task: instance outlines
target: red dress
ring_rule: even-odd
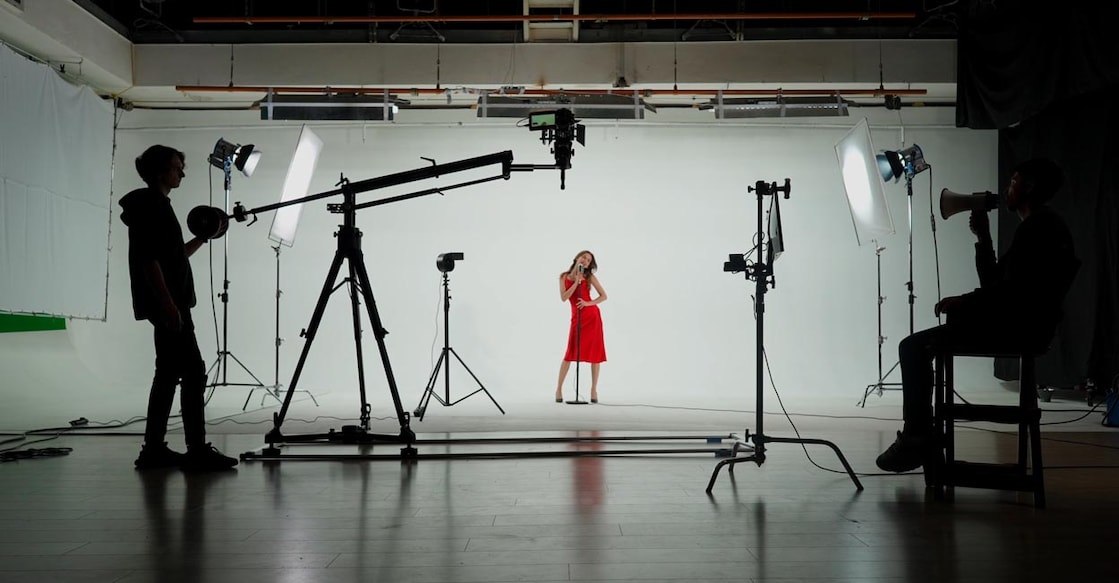
[[[591,301],[589,281],[584,280],[570,297],[569,301],[571,305],[572,315],[568,344],[564,360],[594,363],[606,362],[606,355],[604,345],[602,319],[598,305],[589,305],[580,309],[577,304],[577,300]],[[570,288],[575,283],[565,276],[564,280],[565,290]]]

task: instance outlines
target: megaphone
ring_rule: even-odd
[[[942,219],[946,219],[955,214],[965,211],[989,211],[997,208],[999,201],[999,195],[988,191],[969,194],[957,193],[943,188],[940,197],[940,210]]]

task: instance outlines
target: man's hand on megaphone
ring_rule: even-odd
[[[977,236],[980,242],[991,240],[990,225],[986,211],[978,210],[974,210],[970,213],[969,222],[970,231]]]

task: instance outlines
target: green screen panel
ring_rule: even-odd
[[[0,313],[0,333],[57,330],[65,330],[65,319],[51,316],[12,314],[6,314]]]

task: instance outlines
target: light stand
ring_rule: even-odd
[[[280,302],[282,293],[281,286],[280,272],[281,264],[281,244],[277,244],[273,249],[275,253],[276,267],[276,271],[275,312],[274,367],[274,384],[272,388],[277,394],[282,386],[279,381],[279,353],[283,340],[280,335]]]
[[[776,183],[756,182],[755,186],[747,189],[756,192],[757,206],[756,257],[751,265],[743,255],[731,255],[729,260],[724,266],[724,272],[745,272],[747,280],[753,280],[755,284],[756,356],[756,432],[751,435],[750,430],[745,429],[743,440],[749,439],[753,445],[740,441],[736,442],[731,451],[732,459],[720,461],[713,470],[706,492],[710,494],[720,471],[725,466],[730,466],[729,470],[732,474],[734,466],[739,463],[753,461],[760,467],[766,459],[766,443],[793,443],[805,445],[826,445],[834,451],[858,490],[863,490],[861,483],[839,448],[833,442],[818,439],[770,437],[765,434],[763,428],[764,411],[763,400],[764,384],[763,367],[765,358],[764,345],[764,315],[765,297],[768,287],[775,284],[773,266],[775,258],[772,237],[763,240],[767,232],[763,228],[763,200],[765,196],[775,196],[783,191],[786,200],[790,194],[790,181],[786,178],[784,186],[778,187]],[[739,451],[752,452],[744,457],[736,457]],[[780,219],[771,215],[770,222]],[[769,251],[767,264],[765,251]]]
[[[228,349],[228,307],[229,289],[228,250],[229,236],[223,239],[223,287],[219,297],[222,303],[222,330],[216,359],[207,371],[207,379],[213,373],[213,381],[206,386],[210,391],[206,399],[207,403],[212,396],[215,388],[227,386],[242,386],[268,390],[257,376]],[[210,157],[210,164],[222,167],[224,174],[224,210],[228,215],[231,189],[231,172],[235,163],[233,155],[238,154],[238,166],[243,171],[254,147],[250,145],[244,147],[236,146],[220,139]],[[231,357],[256,383],[228,383],[228,361]],[[247,148],[242,157],[239,153],[243,148]],[[252,389],[249,394],[251,398]],[[251,167],[248,173],[252,172]]]
[[[449,319],[450,301],[448,272],[454,267],[451,259],[448,267],[444,260],[445,255],[457,256],[461,260],[461,254],[446,254],[440,256],[439,267],[442,272],[444,327],[444,345],[440,356],[434,367],[424,392],[414,413],[417,419],[422,421],[431,397],[444,406],[452,406],[480,392],[484,392],[500,411],[505,414],[503,409],[452,347],[449,343]],[[450,359],[448,354],[452,354],[475,381],[481,387],[453,402],[450,398]],[[443,397],[438,396],[434,389],[439,372],[443,372],[445,384],[445,392]]]
[[[247,452],[242,458],[277,456],[277,443],[308,442],[374,443],[380,441],[403,443],[400,453],[403,458],[415,458],[418,451],[412,446],[417,440],[410,424],[410,415],[403,408],[391,366],[384,338],[388,334],[379,316],[361,249],[361,232],[356,226],[356,211],[368,208],[500,179],[508,179],[514,170],[531,171],[534,167],[513,165],[511,151],[484,156],[402,172],[352,183],[344,178],[339,181],[337,189],[247,210],[239,204],[234,207],[234,218],[240,223],[259,213],[339,195],[343,196],[343,203],[327,204],[328,212],[343,214],[343,221],[336,233],[337,248],[313,312],[310,324],[301,334],[306,340],[279,412],[274,413],[273,428],[265,435],[268,446],[258,456]],[[360,425],[344,426],[340,432],[332,430],[327,434],[284,435],[281,429],[330,297],[341,285],[347,285],[350,295],[356,352],[360,405]],[[366,398],[363,354],[361,340],[360,300],[364,300],[377,344],[387,383],[400,427],[398,435],[369,433],[371,408]],[[356,203],[356,194],[372,190],[391,187],[462,171],[488,166],[499,163],[503,169],[500,174],[448,186],[437,187],[360,204]],[[335,282],[345,261],[349,276],[336,287]]]
[[[243,411],[247,409],[248,404],[254,391],[259,388],[280,401],[279,394],[283,386],[279,380],[279,354],[283,340],[280,334],[280,300],[282,293],[280,286],[280,256],[282,245],[278,244],[271,248],[275,251],[276,267],[275,316],[274,363],[274,384],[268,387],[259,387],[251,389],[243,406]],[[308,391],[299,391],[306,393],[317,407],[319,405],[313,394]],[[262,397],[262,406],[264,399]]]
[[[866,387],[863,398],[860,403],[860,407],[865,407],[866,400],[872,392],[881,395],[884,390],[898,390],[902,387],[901,383],[886,383],[885,379],[900,365],[898,360],[884,375],[882,370],[883,364],[882,348],[886,338],[883,334],[882,327],[882,306],[886,298],[882,294],[882,278],[881,255],[885,248],[878,245],[875,239],[877,283],[877,359],[878,381]]]
[[[908,311],[909,335],[915,332],[915,295],[913,253],[913,191],[912,182],[914,175],[931,167],[924,161],[922,149],[915,144],[898,152],[888,151],[876,157],[883,180],[897,180],[901,175],[905,177],[907,198],[908,260],[908,280],[906,284],[908,295]],[[901,361],[896,361],[884,377],[881,370],[881,352],[884,339],[881,332],[881,307],[883,299],[881,292],[881,268],[880,249],[875,249],[878,256],[878,287],[879,325],[878,341],[879,375],[878,382],[867,386],[860,406],[865,407],[866,400],[872,392],[881,395],[884,390],[901,390],[902,383],[885,383],[883,379],[898,367]]]

